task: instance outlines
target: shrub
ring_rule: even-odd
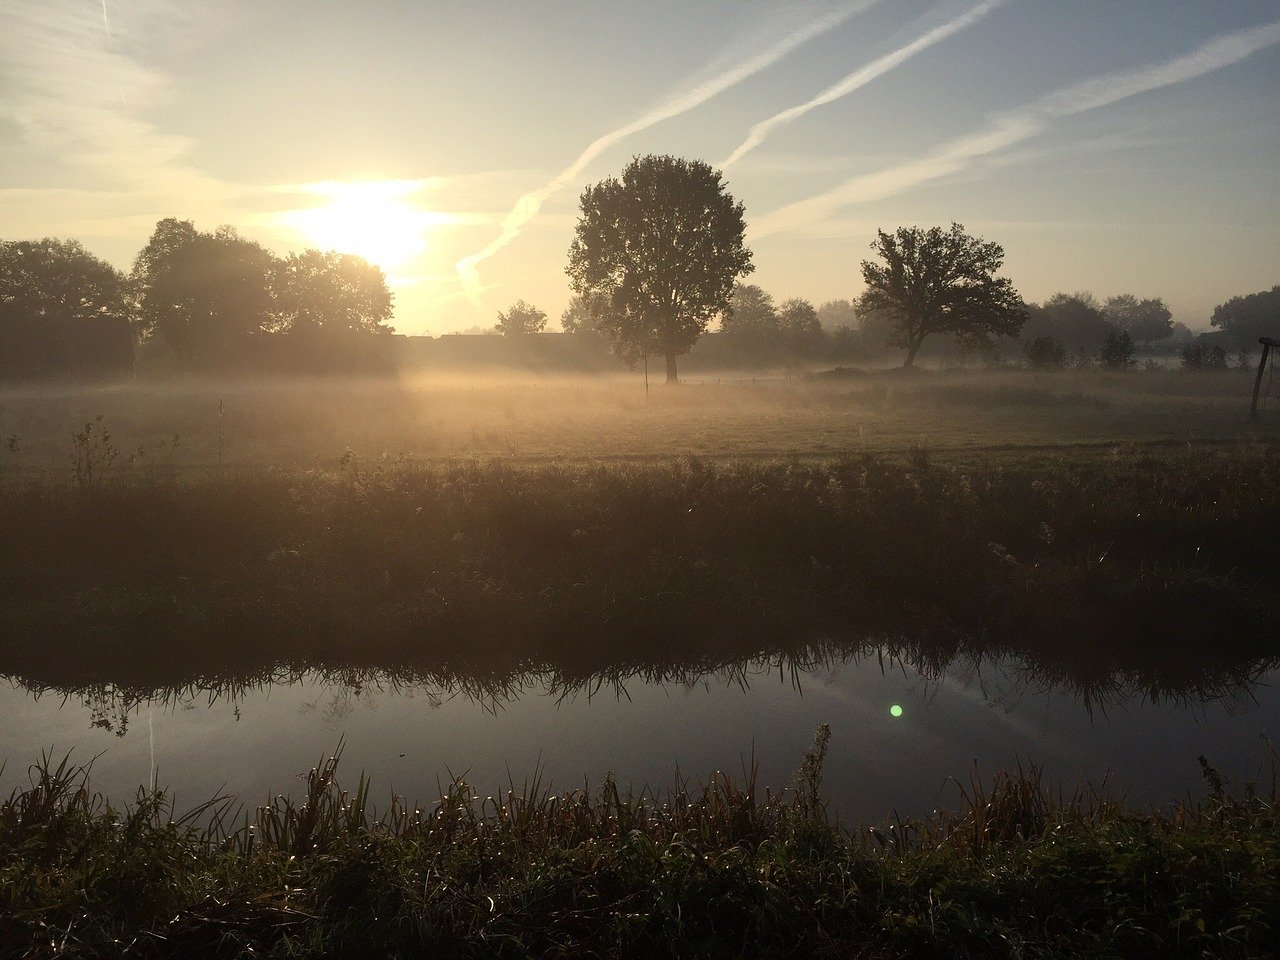
[[[1107,336],[1099,355],[1099,362],[1105,369],[1118,369],[1125,370],[1130,369],[1136,365],[1134,342],[1128,332],[1113,332]]]
[[[1029,343],[1024,346],[1024,354],[1030,366],[1036,369],[1059,369],[1065,366],[1066,360],[1066,349],[1061,341],[1050,335],[1043,335],[1037,337]]]
[[[1196,341],[1190,344],[1182,351],[1181,365],[1184,370],[1227,370],[1227,358],[1225,350],[1220,345]]]

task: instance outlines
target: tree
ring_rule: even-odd
[[[77,241],[48,238],[38,241],[0,242],[0,320],[20,318],[39,318],[73,321],[100,319],[127,320],[130,314],[127,283],[123,275],[109,264],[90,253]]]
[[[1102,367],[1108,369],[1127,370],[1136,365],[1134,342],[1129,333],[1124,331],[1114,331],[1107,336],[1099,354],[1099,361]]]
[[[995,276],[1005,259],[1002,246],[967,235],[962,225],[953,222],[950,229],[901,227],[892,235],[880,230],[871,246],[883,262],[861,261],[862,272],[867,288],[860,301],[864,310],[884,310],[894,323],[894,344],[908,350],[904,367],[911,367],[925,338],[937,334],[951,334],[968,347],[990,347],[992,336],[1016,336],[1026,318],[1025,306],[1009,279]]]
[[[28,377],[52,374],[99,373],[128,368],[134,359],[130,320],[132,307],[127,280],[117,269],[90,253],[77,241],[47,238],[39,241],[0,241],[0,372],[8,376]]]
[[[1028,319],[1022,330],[1024,339],[1034,339],[1041,336],[1052,336],[1068,347],[1091,354],[1096,354],[1108,336],[1117,329],[1092,294],[1087,292],[1078,292],[1073,294],[1058,293],[1046,299],[1042,305],[1031,304],[1028,308]]]
[[[809,301],[799,298],[792,298],[782,304],[778,312],[778,319],[786,345],[794,355],[802,357],[814,357],[821,354],[826,343],[826,338],[817,311]]]
[[[1106,317],[1120,329],[1129,333],[1133,339],[1147,345],[1154,341],[1165,339],[1173,334],[1172,314],[1161,298],[1140,300],[1132,294],[1121,294],[1107,299],[1103,307]]]
[[[603,335],[603,329],[606,324],[604,319],[609,310],[608,300],[597,294],[575,295],[560,317],[561,328],[567,334],[580,334]]]
[[[188,367],[210,366],[245,357],[250,337],[275,327],[275,278],[280,265],[277,258],[260,245],[240,236],[232,227],[222,227],[211,233],[197,231],[191,222],[168,219],[160,221],[134,264],[133,279],[140,299],[139,330],[143,336],[158,336],[173,348],[181,363]]]
[[[1280,284],[1268,290],[1244,296],[1236,296],[1215,308],[1210,322],[1212,326],[1227,334],[1233,344],[1255,344],[1260,337],[1280,337]]]
[[[865,318],[854,300],[838,300],[825,301],[817,310],[822,329],[827,334],[829,355],[835,358],[865,357],[868,353],[867,346],[869,340],[875,338],[878,345],[883,343],[887,336],[887,331],[868,332],[865,325]]]
[[[1059,369],[1066,365],[1066,348],[1061,341],[1049,335],[1042,335],[1027,343],[1024,347],[1024,353],[1030,366],[1036,369]]]
[[[1201,371],[1227,370],[1227,353],[1221,345],[1202,341],[1197,341],[1183,348],[1181,359],[1181,365],[1184,370]]]
[[[721,331],[742,353],[754,358],[758,358],[776,350],[783,338],[782,328],[778,312],[771,295],[758,286],[738,283],[734,285],[729,304],[721,319]]]
[[[825,302],[816,309],[822,328],[829,333],[834,333],[841,329],[858,330],[861,325],[861,319],[857,305],[853,300],[843,299],[838,299]]]
[[[545,328],[547,321],[547,313],[527,303],[520,299],[504,313],[499,313],[495,331],[505,335],[532,334],[541,332]]]
[[[389,332],[388,322],[392,316],[393,298],[382,269],[358,256],[310,249],[290,256],[281,264],[276,277],[277,289],[275,309],[276,327],[294,333],[313,331],[357,333],[376,333]]]
[[[586,189],[580,198],[580,215],[566,270],[575,294],[601,294],[610,304],[606,330],[624,355],[659,353],[666,358],[667,382],[677,382],[677,357],[687,352],[713,319],[726,311],[735,280],[752,272],[751,254],[744,242],[744,207],[725,190],[722,175],[705,163],[668,156],[647,156],[633,160],[618,179],[609,178]]]

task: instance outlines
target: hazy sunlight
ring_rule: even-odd
[[[415,180],[388,180],[384,181],[328,182],[309,184],[303,189],[328,201],[319,206],[286,211],[280,215],[280,221],[300,234],[307,244],[361,256],[389,272],[408,263],[427,249],[429,232],[441,221],[441,216],[432,212],[415,209],[410,198],[421,186]]]

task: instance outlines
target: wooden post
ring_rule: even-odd
[[[1258,340],[1263,348],[1254,387],[1250,413],[1251,419],[1256,419],[1258,415],[1258,407],[1262,383],[1271,348],[1280,345],[1279,341],[1264,337]]]

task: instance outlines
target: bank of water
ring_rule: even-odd
[[[343,780],[354,781],[360,769],[373,778],[375,799],[393,791],[428,802],[451,776],[464,775],[483,795],[541,772],[546,786],[563,791],[613,775],[623,785],[665,787],[679,774],[697,780],[718,769],[735,774],[758,762],[762,783],[775,786],[787,783],[820,722],[831,725],[833,737],[824,786],[834,811],[856,822],[879,821],[893,810],[914,815],[956,803],[956,786],[948,780],[1038,765],[1051,782],[1109,784],[1138,806],[1202,794],[1200,755],[1237,781],[1269,773],[1269,743],[1280,745],[1280,669],[1259,669],[1251,680],[1163,700],[1120,686],[1102,695],[1041,683],[1011,659],[953,666],[937,677],[873,655],[799,671],[761,661],[685,683],[650,683],[639,677],[564,691],[537,674],[500,693],[482,693],[388,673],[352,676],[288,670],[257,682],[195,681],[182,691],[34,690],[12,677],[0,684],[0,785],[6,792],[25,779],[25,766],[45,752],[93,763],[93,783],[113,799],[128,800],[140,784],[156,781],[176,793],[179,808],[222,792],[253,805],[276,793],[302,792],[297,778],[344,743]]]

